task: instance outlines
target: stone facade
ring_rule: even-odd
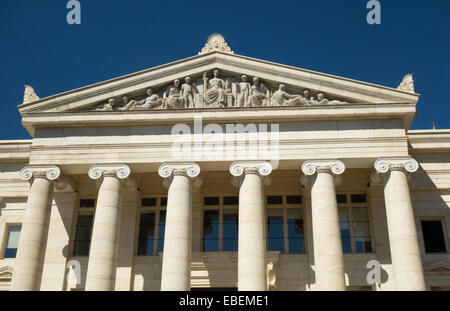
[[[237,288],[241,290],[335,290],[358,289],[387,290],[450,290],[450,130],[409,130],[419,97],[414,91],[413,75],[407,75],[398,89],[375,85],[255,59],[234,54],[221,35],[213,34],[199,55],[72,91],[40,99],[31,86],[26,86],[24,101],[19,107],[24,126],[32,136],[31,140],[0,142],[0,290],[187,290],[197,288]],[[238,251],[224,251],[222,236],[217,251],[207,252],[203,249],[205,198],[238,197],[240,201],[232,206],[238,215]],[[296,207],[301,208],[304,238],[301,252],[289,252],[290,242],[285,238],[283,251],[268,248],[268,221],[271,196],[283,197],[279,209],[288,220],[287,196],[302,196]],[[344,204],[340,197],[364,196],[371,247],[362,252],[355,250],[355,235],[351,237],[352,248],[346,251],[341,233],[343,216],[338,212]],[[270,135],[256,127],[261,132],[256,141],[271,144],[276,137],[276,156],[228,154],[219,138],[234,139],[236,134],[225,131],[227,124],[240,125],[249,132],[254,124],[270,126]],[[141,212],[146,211],[165,212],[164,249],[156,248],[152,255],[138,255]],[[85,199],[95,199],[89,256],[74,256],[77,225]],[[441,220],[446,252],[426,252],[422,224],[423,220]],[[174,152],[173,145],[180,145],[180,137],[187,138],[189,146],[208,144],[219,149],[219,153]],[[5,258],[9,229],[17,224],[21,226],[16,258]],[[368,262],[373,260],[381,264],[381,281],[367,284]],[[239,143],[247,150],[257,149],[248,132]],[[144,198],[154,198],[159,203],[146,210],[142,203]],[[79,274],[77,285],[69,277],[76,269]]]

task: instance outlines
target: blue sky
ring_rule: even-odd
[[[450,129],[450,106],[447,92],[450,82],[450,0],[380,0],[382,12],[381,25],[367,25],[367,0],[261,1],[195,1],[81,0],[81,25],[67,25],[67,0],[1,0],[0,5],[0,90],[1,100],[0,139],[25,139],[30,137],[22,126],[17,107],[23,101],[23,84],[31,84],[41,98],[198,54],[210,33],[217,32],[223,34],[231,48],[238,54],[392,87],[397,87],[406,73],[414,73],[416,91],[422,95],[417,107],[419,114],[412,124],[412,129],[430,129],[433,121],[438,129]]]

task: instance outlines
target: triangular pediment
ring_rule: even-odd
[[[213,50],[213,51],[132,74],[41,99],[28,95],[27,99],[32,99],[19,106],[19,110],[22,115],[28,115],[46,113],[66,113],[75,114],[87,112],[104,112],[147,111],[166,109],[238,108],[274,106],[314,106],[360,104],[417,103],[419,94],[339,77],[233,54]],[[186,77],[191,78],[186,83]],[[280,88],[283,83],[284,89]]]

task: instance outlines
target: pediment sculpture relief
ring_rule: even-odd
[[[181,79],[175,79],[172,83],[157,90],[147,89],[145,95],[132,98],[124,94],[120,101],[113,97],[105,103],[98,104],[93,110],[98,111],[140,111],[168,109],[225,108],[259,107],[282,106],[306,106],[347,104],[343,101],[325,98],[325,94],[319,92],[315,96],[308,90],[289,92],[285,84],[275,85],[269,82],[263,81],[258,77],[249,78],[246,74],[239,77],[227,76],[221,76],[220,70],[216,69],[211,73],[205,72],[202,77],[195,80],[190,77],[183,77],[183,84]]]

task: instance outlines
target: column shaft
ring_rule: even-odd
[[[105,175],[100,187],[96,208],[91,242],[87,274],[86,285],[86,291],[109,291],[114,290],[116,266],[117,266],[117,250],[119,238],[119,226],[121,210],[121,181],[115,176]]]
[[[44,177],[36,177],[33,181],[30,190],[22,227],[17,255],[15,262],[11,290],[22,291],[35,291],[40,289],[43,265],[50,218],[50,213],[53,194],[53,182]]]
[[[166,220],[163,257],[161,288],[162,291],[190,291],[190,269],[192,242],[191,238],[192,234],[192,227],[191,229],[192,217],[191,180],[186,174],[178,173],[174,173],[173,179],[169,187]]]
[[[338,212],[334,179],[334,176],[328,171],[319,171],[313,180],[311,192],[312,216],[315,269],[315,273],[317,288],[320,290],[329,291],[346,290],[344,264]]]
[[[264,192],[262,178],[257,172],[245,172],[239,194],[239,220],[238,255],[238,287],[239,291],[267,291],[267,271],[266,248],[265,225],[265,215]]]
[[[385,179],[385,186],[384,190],[385,198],[386,211],[388,226],[391,255],[394,273],[395,282],[397,290],[425,290],[425,283],[421,256],[409,190],[406,173],[401,169],[392,169]]]

